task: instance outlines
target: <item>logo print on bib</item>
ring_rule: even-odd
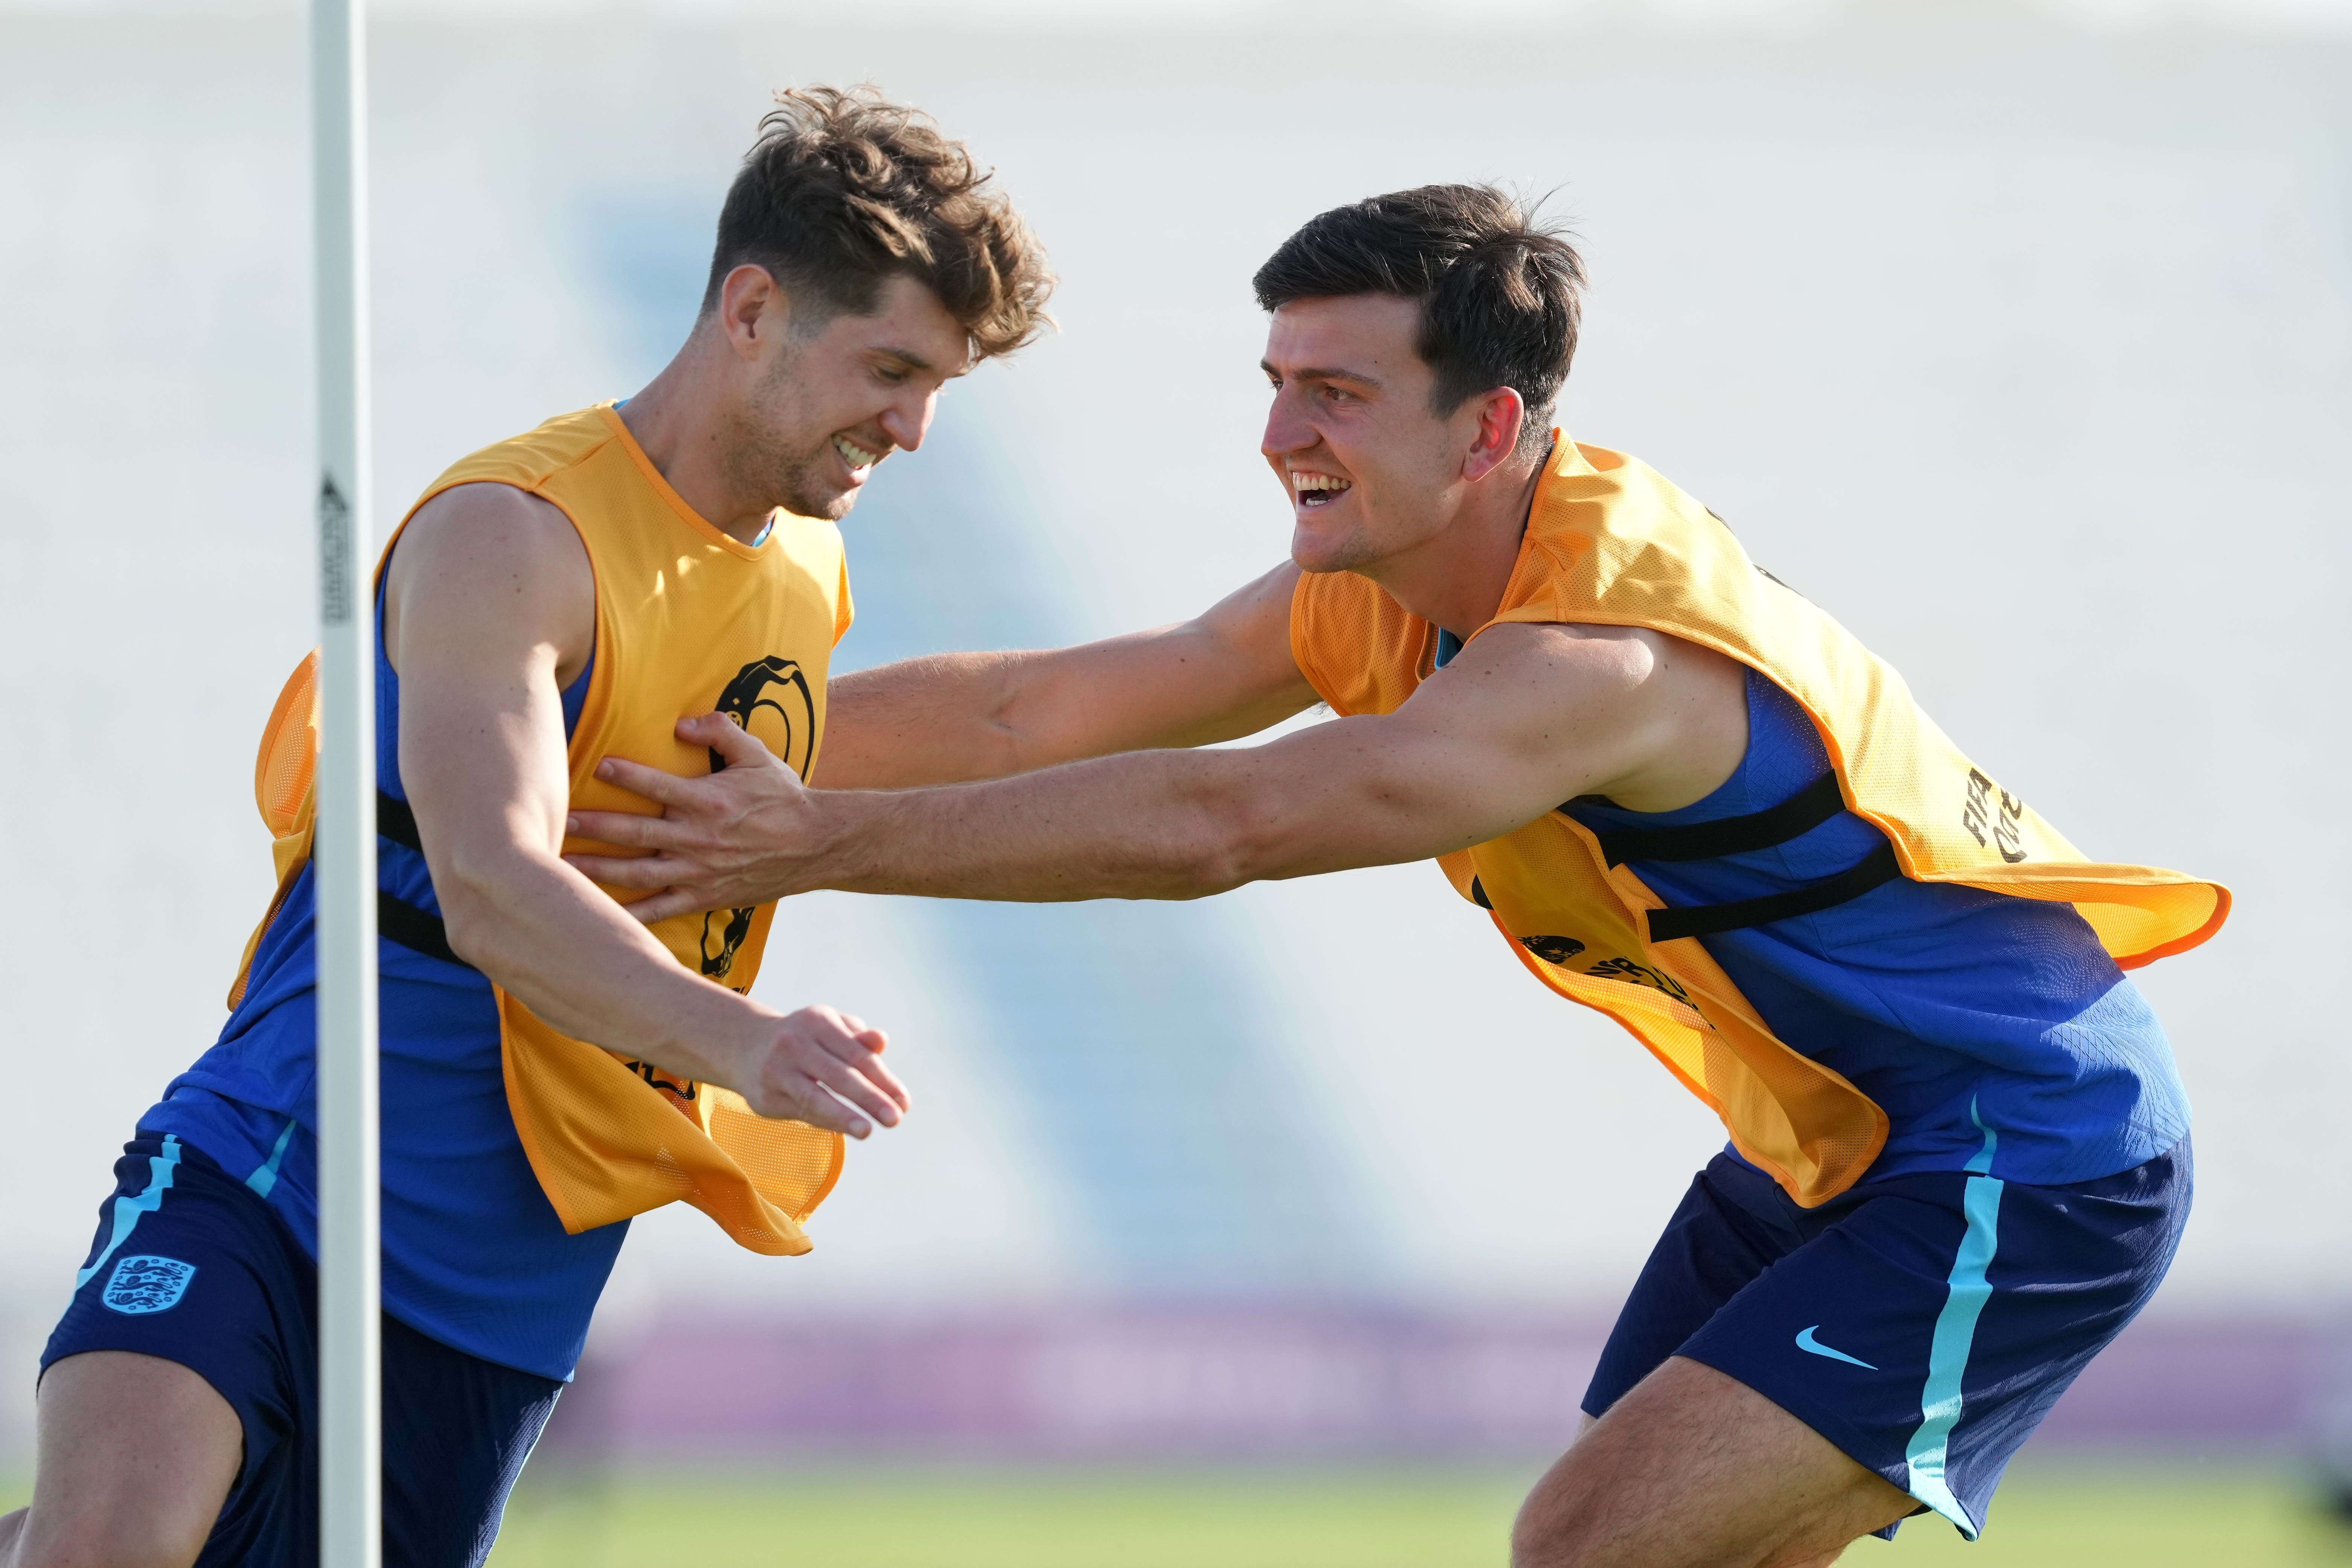
[[[813,695],[807,678],[798,662],[772,655],[740,668],[714,705],[717,711],[762,742],[782,761],[805,779],[812,761],[815,727]],[[737,953],[748,936],[756,910],[755,906],[730,910],[704,913],[700,945],[702,975],[725,983]],[[709,751],[711,771],[716,773],[727,765],[718,751]]]
[[[121,1258],[102,1289],[101,1300],[106,1308],[127,1314],[142,1314],[164,1311],[180,1303],[197,1268],[192,1264],[159,1256],[132,1256]]]
[[[1968,776],[1961,823],[1980,846],[1987,843],[1987,829],[1990,826],[1993,842],[2004,862],[2014,864],[2029,858],[2022,842],[2023,801],[1995,786],[1989,778],[1972,767]],[[1998,816],[1992,812],[1991,798],[1997,793],[2000,800]]]

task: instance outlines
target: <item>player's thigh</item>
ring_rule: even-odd
[[[562,1383],[471,1357],[386,1316],[383,1321],[384,1568],[477,1568],[487,1557],[499,1528],[507,1499],[563,1388]]]
[[[171,1541],[194,1510],[209,1528],[194,1560],[211,1568],[298,1568],[316,1558],[316,1466],[311,1417],[317,1354],[311,1319],[316,1275],[291,1230],[248,1185],[173,1135],[141,1128],[115,1167],[116,1191],[101,1204],[90,1252],[42,1356],[42,1448],[32,1536],[100,1528],[86,1519],[48,1518],[43,1501],[95,1496],[79,1479],[86,1448],[136,1454],[157,1450],[142,1477],[177,1476],[172,1463],[208,1453],[213,1468],[202,1507],[193,1510],[176,1486],[156,1489],[152,1520],[169,1520]],[[100,1502],[100,1508],[120,1523],[149,1520],[150,1513]],[[127,1391],[110,1369],[135,1369]]]
[[[1585,1416],[1596,1419],[1651,1374],[1763,1273],[1806,1241],[1799,1226],[1768,1220],[1780,1196],[1769,1177],[1727,1156],[1718,1156],[1696,1176],[1654,1247],[1612,1327],[1580,1405]]]
[[[38,1388],[35,1498],[19,1531],[12,1568],[47,1568],[51,1564],[106,1563],[111,1568],[187,1568],[199,1555],[240,1468],[243,1426],[231,1405],[198,1373],[174,1362],[135,1352],[101,1350],[66,1357],[49,1366]]]
[[[1760,1394],[1714,1369],[1677,1356],[1667,1361],[1587,1430],[1538,1485],[1523,1508],[1513,1534],[1514,1568],[1797,1568],[1831,1560],[1853,1539],[1892,1523],[1917,1508],[1914,1500]]]

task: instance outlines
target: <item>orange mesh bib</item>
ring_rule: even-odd
[[[678,719],[716,709],[731,716],[805,777],[822,735],[830,650],[850,624],[851,606],[839,533],[830,522],[780,514],[761,548],[751,549],[706,523],[664,481],[608,405],[565,416],[465,459],[435,481],[416,505],[459,483],[505,482],[551,502],[570,519],[588,551],[597,590],[593,670],[568,754],[574,808],[646,813],[648,803],[593,779],[594,763],[612,753],[689,775],[709,771],[709,754],[675,738]],[[577,1233],[682,1199],[702,1209],[743,1247],[766,1254],[803,1254],[810,1245],[801,1226],[839,1177],[842,1137],[802,1122],[759,1118],[733,1090],[678,1079],[558,1032],[496,987],[508,1104],[534,1173],[568,1232]],[[310,850],[317,721],[314,653],[289,678],[266,728],[256,769],[257,803],[273,836],[279,889],[247,947],[229,1005],[240,999],[255,951]],[[650,928],[682,964],[741,993],[758,972],[775,914],[773,904],[668,919]],[[563,848],[628,854],[578,839]]]
[[[1900,677],[1826,615],[1756,567],[1721,521],[1638,460],[1556,437],[1553,460],[1538,484],[1521,552],[1494,621],[1645,626],[1715,649],[1769,677],[1803,706],[1826,746],[1845,806],[1885,833],[1903,876],[2074,904],[2122,968],[2135,967],[2203,942],[2226,919],[2230,894],[2220,885],[2155,868],[2091,863],[2021,801],[1969,762],[1916,704]],[[1885,1113],[1848,1080],[1782,1043],[1695,938],[1652,941],[1648,914],[1665,906],[1626,865],[1611,868],[1594,834],[1556,811],[1504,837],[1439,859],[1461,896],[1484,904],[1522,963],[1555,992],[1615,1017],[1722,1119],[1736,1147],[1804,1205],[1818,1205],[1856,1182],[1886,1141]],[[1304,576],[1294,594],[1290,637],[1297,664],[1332,710],[1341,714],[1393,712],[1431,672],[1436,632],[1368,580],[1347,573]]]

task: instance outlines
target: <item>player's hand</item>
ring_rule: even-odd
[[[751,907],[803,889],[790,877],[806,857],[794,851],[814,836],[810,795],[796,774],[758,739],[716,712],[679,721],[679,739],[718,752],[727,766],[705,777],[687,777],[611,756],[598,764],[597,777],[660,805],[660,816],[589,811],[570,813],[567,834],[652,853],[633,858],[572,854],[563,858],[593,880],[613,888],[652,890],[652,895],[625,906],[644,924],[706,910]]]
[[[745,1054],[736,1088],[757,1114],[767,1118],[797,1120],[861,1140],[873,1131],[868,1117],[887,1127],[898,1124],[910,1104],[907,1090],[879,1058],[888,1041],[886,1033],[829,1006],[810,1005],[782,1018],[762,1019],[764,1029]]]

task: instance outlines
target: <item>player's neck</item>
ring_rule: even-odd
[[[691,341],[667,366],[616,411],[633,437],[664,479],[701,519],[745,544],[755,544],[769,523],[774,503],[758,496],[745,494],[734,480],[718,413],[719,400],[709,390],[708,374],[697,363],[697,344]]]
[[[1545,465],[1538,462],[1495,472],[1488,481],[1472,486],[1461,507],[1443,529],[1417,545],[1363,568],[1359,573],[1380,584],[1402,607],[1465,640],[1490,621],[1498,610],[1517,561],[1533,494]]]

